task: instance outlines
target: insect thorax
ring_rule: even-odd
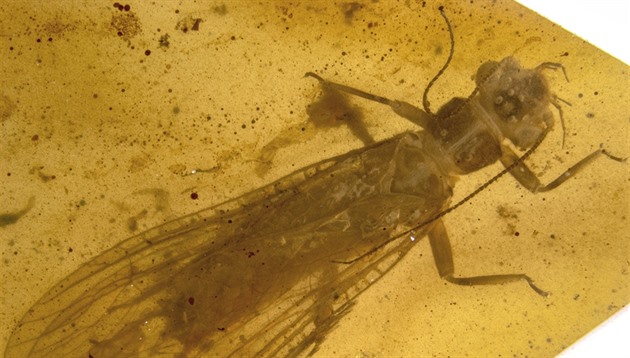
[[[440,108],[435,117],[428,125],[428,130],[441,147],[445,155],[451,160],[457,174],[466,174],[480,169],[497,161],[501,156],[501,142],[506,138],[519,147],[527,149],[535,143],[545,130],[553,126],[553,116],[549,105],[552,97],[546,79],[539,68],[533,69],[523,69],[514,58],[508,57],[500,62],[488,62],[481,66],[476,75],[477,88],[469,98],[454,98]]]

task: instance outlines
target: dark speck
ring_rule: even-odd
[[[166,34],[162,36],[161,36],[159,40],[159,46],[162,47],[169,47],[170,44],[169,40],[169,36],[170,35]]]

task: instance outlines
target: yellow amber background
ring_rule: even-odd
[[[305,165],[363,146],[346,127],[315,128],[307,124],[306,108],[321,93],[316,81],[302,77],[309,70],[334,81],[420,105],[422,92],[449,52],[448,32],[436,6],[444,4],[455,34],[456,48],[452,64],[430,94],[433,110],[453,96],[467,96],[475,86],[471,78],[483,62],[514,55],[528,68],[549,60],[565,65],[570,83],[559,73],[548,72],[553,91],[573,106],[564,105],[567,144],[562,149],[559,125],[528,162],[546,183],[601,144],[617,156],[630,156],[628,66],[511,1],[439,2],[265,2],[264,6],[249,2],[133,2],[129,11],[120,11],[111,3],[14,1],[0,5],[0,211],[0,215],[19,213],[34,198],[33,208],[15,222],[0,226],[1,269],[0,350],[20,317],[54,284],[94,256],[140,230],[217,203],[256,188]],[[437,278],[427,241],[423,240],[398,267],[362,295],[354,309],[322,345],[319,355],[360,356],[407,355],[438,356],[547,356],[556,354],[629,302],[629,165],[601,159],[551,193],[532,195],[507,176],[445,219],[454,248],[457,273],[464,275],[525,272],[553,295],[543,300],[524,284],[472,288],[451,285]],[[413,127],[382,106],[357,99],[370,132],[378,141]],[[265,176],[255,170],[265,144],[291,129],[301,143],[280,148]],[[461,179],[456,188],[455,200],[465,195],[502,169],[497,165]],[[196,175],[181,175],[195,169],[204,170]]]

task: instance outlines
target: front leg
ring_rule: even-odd
[[[533,193],[549,191],[557,187],[575,175],[596,159],[603,155],[613,160],[621,162],[627,160],[613,156],[601,148],[588,155],[579,161],[550,183],[545,185],[541,183],[537,176],[530,170],[526,164],[521,161],[519,163],[519,158],[509,146],[502,145],[502,156],[500,159],[502,163],[506,168],[515,165],[513,169],[510,170],[510,174],[524,187]]]
[[[545,297],[549,294],[536,286],[531,278],[524,274],[504,274],[464,277],[454,277],[454,265],[452,251],[447,232],[442,220],[436,220],[428,234],[433,255],[438,272],[440,277],[452,283],[460,285],[491,285],[515,282],[518,281],[526,281],[533,290],[541,296]]]

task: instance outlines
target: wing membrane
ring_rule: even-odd
[[[126,240],[93,259],[54,287],[25,315],[9,340],[6,357],[139,356],[259,356],[294,355],[317,347],[342,316],[349,312],[356,297],[397,263],[413,245],[409,240],[396,240],[378,250],[374,250],[411,225],[418,221],[419,206],[426,217],[440,210],[439,206],[427,208],[421,197],[384,191],[393,174],[392,161],[401,137],[316,164],[244,196],[161,225]]]

